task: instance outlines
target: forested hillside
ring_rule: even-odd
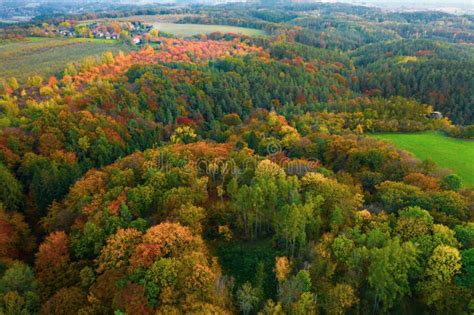
[[[472,35],[456,17],[433,14],[388,14],[369,8],[335,5],[254,6],[236,5],[188,8],[201,14],[184,17],[182,22],[220,23],[256,27],[269,32],[265,38],[216,33],[185,38],[149,31],[145,43],[130,47],[130,52],[107,53],[66,64],[63,70],[47,76],[32,75],[22,82],[13,77],[2,77],[0,91],[0,314],[386,314],[471,314],[474,309],[474,192],[455,173],[428,160],[419,161],[408,153],[368,135],[380,132],[396,134],[425,131],[463,138],[474,138],[473,117],[472,48],[459,43]],[[412,39],[412,30],[444,19],[453,22],[424,39]],[[396,27],[382,19],[400,20]],[[460,31],[458,40],[445,35]],[[80,18],[74,15],[66,22],[74,24]],[[317,35],[318,43],[304,40]],[[18,26],[3,31],[12,35]],[[439,117],[433,110],[440,110],[446,117]]]
[[[453,46],[443,43],[423,40],[411,41],[405,40],[365,46],[352,53],[355,65],[360,69],[358,87],[363,91],[372,95],[401,95],[415,98],[421,102],[431,104],[438,110],[452,118],[454,122],[461,124],[470,124],[474,120],[472,107],[474,103],[474,55],[472,47],[463,47]]]
[[[385,13],[379,9],[341,4],[329,5],[321,4],[295,4],[281,5],[271,9],[265,6],[248,8],[244,5],[227,5],[226,14],[222,14],[222,9],[202,9],[208,14],[182,18],[181,23],[223,24],[245,26],[263,29],[269,33],[284,37],[286,41],[295,42],[314,47],[347,52],[354,60],[355,65],[358,69],[356,89],[371,95],[399,95],[415,98],[421,102],[429,104],[449,117],[458,124],[469,125],[473,123],[472,110],[474,96],[472,80],[473,58],[472,42],[474,41],[472,16],[457,16],[439,12]]]

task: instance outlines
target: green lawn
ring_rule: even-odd
[[[463,140],[447,137],[439,133],[433,132],[422,132],[424,133],[404,134],[396,133],[371,135],[376,138],[389,141],[401,149],[408,151],[421,160],[427,159],[431,159],[441,167],[450,169],[462,178],[464,185],[474,187],[474,141]]]
[[[79,62],[86,57],[98,55],[106,51],[111,51],[115,53],[121,50],[126,51],[131,48],[113,40],[88,39],[78,38],[71,39],[61,38],[29,38],[19,41],[0,41],[0,78],[15,77],[21,81],[25,80],[29,76],[37,74],[44,76],[48,76],[56,73],[62,71],[67,63],[72,62]]]
[[[264,35],[265,33],[261,30],[249,28],[231,26],[221,25],[214,25],[192,24],[181,24],[161,22],[155,22],[151,23],[155,28],[164,32],[183,37],[187,37],[200,34],[208,34],[213,32],[232,33],[237,33],[245,35],[252,36]]]

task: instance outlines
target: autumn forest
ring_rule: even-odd
[[[474,308],[474,187],[465,178],[474,178],[474,16],[433,12],[387,12],[374,8],[338,4],[306,3],[263,3],[208,6],[153,6],[74,14],[42,15],[21,24],[0,24],[0,52],[10,64],[0,65],[0,314],[115,314],[472,314]],[[379,138],[379,134],[403,135],[420,134],[455,140],[469,148],[464,152],[448,152],[436,158],[454,158],[461,164],[442,166]],[[258,36],[219,31],[181,37],[150,26],[150,16],[182,25],[193,24],[231,26],[259,30]],[[62,58],[38,62],[41,53],[56,55],[60,48]],[[24,74],[21,78],[3,74],[9,66]],[[5,52],[9,47],[29,47],[26,53]],[[132,16],[142,22],[116,20]],[[24,58],[16,67],[13,60]]]

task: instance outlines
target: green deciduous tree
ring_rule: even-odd
[[[371,249],[369,254],[368,281],[370,286],[373,290],[373,304],[374,310],[378,310],[380,303],[383,310],[389,310],[393,305],[403,297],[410,293],[409,274],[411,271],[416,269],[418,264],[416,247],[410,242],[402,243],[397,238],[389,241],[385,247]]]
[[[461,185],[461,179],[458,175],[454,174],[452,174],[445,176],[442,180],[441,185],[444,189],[448,189],[456,191],[460,189]]]
[[[151,306],[155,307],[158,303],[160,294],[163,290],[167,289],[173,291],[174,287],[178,281],[178,276],[179,268],[180,264],[178,260],[174,258],[160,258],[146,271],[145,276],[143,280],[143,285],[149,302]]]
[[[474,248],[473,248],[461,251],[461,257],[462,268],[461,273],[458,278],[457,280],[457,284],[458,283],[464,287],[471,289],[471,290],[474,289]]]
[[[243,314],[248,314],[257,307],[257,306],[259,302],[259,296],[258,291],[257,289],[252,287],[252,286],[249,282],[245,282],[242,286],[237,292],[237,296],[236,296],[239,307]]]
[[[328,314],[345,314],[352,306],[358,302],[358,298],[354,289],[351,285],[343,283],[339,283],[330,288],[327,294],[327,298],[324,304],[324,308],[327,310]]]
[[[296,204],[285,204],[278,212],[275,219],[275,223],[274,223],[276,235],[283,240],[284,240],[286,248],[293,257],[297,244],[303,246],[306,241],[306,226],[313,210],[313,205],[311,204],[300,205]]]
[[[23,263],[19,262],[16,262],[8,268],[0,279],[0,313],[3,312],[8,315],[25,314],[35,313],[39,305],[38,284],[30,267]]]
[[[419,285],[419,289],[426,304],[440,310],[444,308],[443,300],[445,300],[449,291],[448,289],[452,284],[453,277],[460,272],[462,266],[460,252],[455,248],[445,245],[439,245],[434,250],[428,261],[424,274],[425,278]]]

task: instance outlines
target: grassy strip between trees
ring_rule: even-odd
[[[422,133],[407,134],[395,133],[374,134],[373,137],[391,142],[399,148],[410,152],[420,159],[431,159],[440,166],[451,170],[462,178],[464,186],[474,187],[474,141],[454,139],[435,132],[424,132]]]

